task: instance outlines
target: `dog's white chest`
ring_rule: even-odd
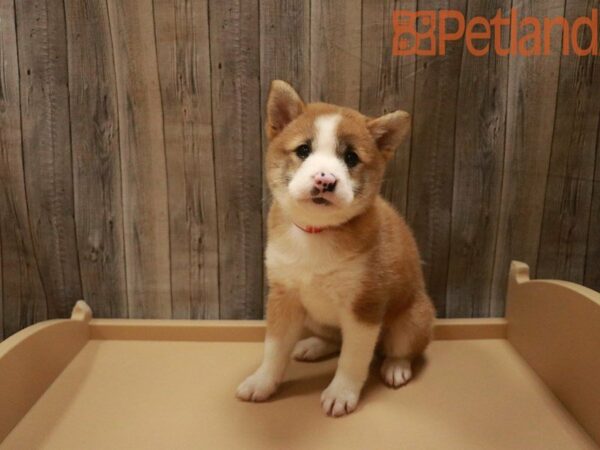
[[[326,231],[321,234],[308,234],[298,229],[291,229],[287,235],[267,244],[266,261],[270,279],[299,292],[302,303],[313,320],[326,325],[335,326],[339,325],[339,313],[344,308],[349,308],[356,295],[360,292],[364,261],[362,257],[354,257],[345,249],[336,247],[328,237]]]

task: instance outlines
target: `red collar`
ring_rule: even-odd
[[[303,231],[310,234],[315,234],[320,233],[326,229],[328,227],[319,227],[309,226],[303,227],[295,223],[294,224],[294,225]]]

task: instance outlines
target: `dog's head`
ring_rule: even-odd
[[[330,226],[341,224],[365,210],[374,200],[380,189],[386,162],[408,134],[410,127],[410,116],[406,112],[398,111],[373,119],[365,116],[354,110],[323,103],[305,104],[293,88],[283,81],[272,81],[267,104],[267,116],[266,131],[269,141],[266,163],[266,174],[269,186],[275,199],[295,222],[303,225]]]

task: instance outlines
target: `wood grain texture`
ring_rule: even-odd
[[[14,3],[12,0],[0,0],[0,337],[10,335],[33,322],[47,318],[46,298],[33,249],[25,189],[23,164],[19,85],[19,73]]]
[[[454,173],[450,244],[446,301],[447,317],[486,317],[491,312],[489,303],[501,188],[504,148],[508,70],[508,59],[492,52],[483,57],[472,55],[465,46],[463,53],[456,113]],[[511,3],[507,0],[489,0],[468,3],[467,20],[478,16],[493,17],[499,9],[507,16]],[[502,47],[507,48],[508,36],[505,32]]]
[[[69,100],[68,92],[67,57],[64,4],[61,0],[15,1],[16,9],[20,80],[22,135],[27,201],[33,244],[46,294],[48,317],[67,317],[74,303],[82,294],[74,219],[73,183],[71,157]]]
[[[124,231],[129,312],[129,317],[152,318],[171,318],[171,286],[170,275],[168,203],[163,123],[158,75],[153,16],[153,8],[151,0],[128,2],[108,0],[108,8],[113,42],[116,73],[121,156]]]
[[[584,278],[593,187],[597,134],[600,118],[600,59],[596,57],[581,57],[574,55],[562,55],[561,59],[550,163],[548,171],[541,233],[537,263],[537,278],[559,278],[582,283]],[[590,16],[592,8],[599,7],[598,0],[567,2],[565,16],[571,24],[579,16]],[[584,33],[580,33],[579,44],[582,48],[588,48],[591,40],[590,29],[586,28]]]
[[[412,154],[409,179],[407,211],[407,218],[414,231],[424,262],[424,270],[429,292],[434,302],[439,316],[444,317],[446,313],[446,296],[450,239],[450,228],[452,212],[452,199],[454,171],[455,127],[463,41],[454,41],[448,45],[445,56],[433,58],[419,55],[417,61],[413,129]],[[437,8],[458,10],[465,13],[466,1],[447,1],[441,2],[421,1],[418,9],[432,10]],[[456,24],[452,23],[450,32]]]
[[[556,50],[549,55],[533,56],[511,56],[509,64],[508,106],[506,139],[501,201],[492,286],[491,315],[503,316],[508,271],[511,260],[519,260],[529,264],[535,274],[548,169],[552,144],[552,132],[555,114],[560,57],[560,52]],[[513,7],[518,8],[522,16],[551,17],[564,14],[564,0],[551,0],[543,2],[518,1],[513,1]],[[560,29],[555,27],[551,36],[552,47],[560,50],[561,36]],[[519,30],[520,37],[524,30]]]
[[[264,112],[269,88],[271,81],[277,79],[285,80],[294,87],[303,99],[309,100],[310,79],[310,0],[282,0],[268,0],[260,2],[260,70],[261,92],[261,117],[265,120]]]
[[[310,0],[262,0],[260,4],[260,51],[261,115],[261,136],[263,156],[268,144],[264,124],[266,120],[266,105],[271,81],[277,79],[284,80],[294,87],[304,101],[308,101],[310,97]],[[266,246],[266,220],[271,201],[270,193],[263,172],[262,198],[263,224],[263,246]],[[263,299],[267,298],[268,283],[266,278],[263,282]]]
[[[392,55],[392,37],[394,32],[392,18],[393,11],[398,9],[416,11],[417,1],[384,0],[386,1],[365,1],[363,5],[361,34],[362,38],[361,53],[360,111],[364,114],[375,117],[400,109],[413,114],[414,92],[416,76],[416,56],[404,56],[400,57]],[[381,193],[402,213],[406,213],[411,143],[410,135],[396,151],[394,157],[388,165]]]
[[[360,102],[361,42],[361,13],[362,7],[361,0],[311,0],[311,19],[310,62],[311,74],[310,101],[323,101],[358,109]]]
[[[227,4],[220,1],[214,0],[209,2],[209,11],[212,84],[213,127],[219,235],[220,303],[220,317],[224,319],[237,318],[262,318],[263,305],[262,294],[263,273],[262,264],[262,217],[261,199],[262,195],[260,131],[260,108],[259,59],[256,54],[259,47],[259,6],[257,1],[232,1]]]
[[[3,284],[3,280],[2,257],[2,240],[0,235],[0,341],[4,340],[4,303]]]
[[[107,3],[94,0],[65,0],[68,46],[70,106],[71,118],[87,118],[72,120],[71,131],[76,228],[83,296],[98,317],[128,317],[123,230],[123,219],[116,80]]]
[[[170,248],[173,317],[213,319],[219,316],[219,296],[218,237],[214,166],[213,161],[211,92],[208,17],[208,2],[204,0],[154,0],[154,7],[159,75],[162,95],[169,202]]]
[[[600,198],[600,123],[597,132],[596,156],[595,161],[595,172],[593,184],[593,192],[589,218],[587,244],[586,261],[584,276],[584,285],[600,292]]]

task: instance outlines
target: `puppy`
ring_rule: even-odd
[[[312,361],[340,351],[336,374],[321,396],[322,408],[327,415],[342,416],[355,410],[376,348],[384,355],[380,374],[387,385],[398,388],[411,378],[411,360],[422,352],[431,340],[434,309],[426,292],[418,250],[410,229],[397,212],[379,196],[386,163],[409,133],[410,115],[400,110],[373,120],[351,109],[323,103],[305,104],[291,86],[278,80],[272,82],[267,104],[266,134],[269,140],[265,169],[268,183],[274,199],[269,213],[266,263],[269,285],[266,335],[263,361],[259,368],[238,386],[237,396],[244,401],[264,401],[276,391],[292,353],[297,360]],[[312,336],[299,341],[305,328],[312,332]]]

